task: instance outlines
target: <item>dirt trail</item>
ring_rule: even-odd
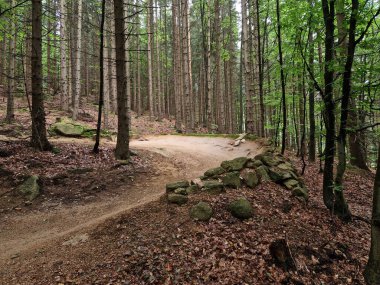
[[[230,139],[220,138],[173,136],[161,136],[147,137],[147,141],[131,141],[131,149],[143,149],[158,153],[168,158],[171,163],[159,165],[161,176],[157,177],[150,177],[145,181],[137,181],[133,187],[126,187],[126,191],[116,197],[106,197],[96,202],[73,206],[57,206],[54,210],[44,211],[36,211],[18,215],[1,217],[0,236],[0,263],[7,262],[12,258],[16,258],[28,252],[36,252],[43,246],[56,241],[67,241],[77,237],[82,237],[93,228],[106,220],[130,209],[159,198],[165,192],[165,184],[171,180],[181,178],[191,179],[200,175],[209,168],[218,166],[221,161],[241,156],[255,156],[259,151],[259,146],[253,142],[247,142],[236,148],[229,145]]]

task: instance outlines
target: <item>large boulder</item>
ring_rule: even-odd
[[[85,128],[83,126],[76,124],[65,122],[58,122],[54,124],[53,124],[51,128],[53,131],[60,135],[68,137],[79,137],[85,132]]]
[[[230,203],[228,209],[234,217],[238,218],[239,219],[248,219],[252,217],[253,217],[253,209],[251,204],[248,200],[244,198],[240,198]]]
[[[199,202],[199,203],[193,206],[190,211],[190,217],[195,220],[203,221],[207,221],[212,217],[213,213],[212,207],[207,203],[205,202]]]
[[[167,193],[172,192],[177,189],[180,188],[186,188],[190,186],[189,182],[185,180],[181,180],[183,181],[179,181],[166,184],[166,191]]]
[[[228,173],[221,178],[224,185],[224,186],[229,187],[235,188],[236,189],[240,187],[241,185],[240,173],[236,171],[237,172],[232,172]]]
[[[253,188],[257,186],[259,183],[259,179],[258,175],[257,175],[255,170],[251,169],[245,169],[241,172],[241,176],[244,182],[249,188]]]
[[[188,202],[188,196],[183,195],[179,194],[171,193],[169,194],[168,195],[168,202],[173,204],[182,205]]]
[[[204,184],[202,189],[208,193],[213,194],[219,194],[223,192],[224,192],[224,184],[221,182],[217,180],[210,180],[208,181],[204,181]]]
[[[22,194],[30,201],[31,201],[38,197],[40,193],[40,187],[38,183],[39,177],[35,175],[33,175],[28,178],[18,187],[18,191]]]
[[[215,168],[214,168],[207,170],[204,174],[205,177],[211,177],[223,174],[224,172],[225,174],[225,169],[222,167],[217,167]]]
[[[249,159],[250,158],[244,157],[239,157],[229,161],[223,161],[221,165],[224,169],[230,172],[233,171],[238,171],[242,170],[245,166]]]

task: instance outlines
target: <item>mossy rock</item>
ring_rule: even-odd
[[[171,193],[169,194],[168,195],[168,202],[173,204],[182,205],[188,202],[188,196],[183,195],[179,194]]]
[[[199,189],[198,185],[194,184],[186,188],[186,191],[188,195],[191,194],[195,193],[199,191]]]
[[[242,220],[244,219],[248,219],[252,217],[253,217],[253,209],[251,204],[248,200],[244,198],[241,198],[234,201],[229,204],[228,209],[234,217],[235,217]]]
[[[223,174],[224,172],[225,174],[225,169],[222,167],[215,167],[217,168],[213,168],[208,170],[204,173],[204,177],[211,177]]]
[[[208,181],[204,181],[204,183],[203,190],[208,193],[211,194],[219,194],[223,192],[224,192],[224,184],[221,182],[217,180],[210,180]]]
[[[174,193],[177,194],[184,195],[188,195],[188,193],[186,189],[187,188],[178,188],[174,190]]]
[[[281,163],[278,165],[276,166],[279,168],[286,171],[290,171],[294,172],[295,170],[295,169],[292,164],[288,162],[283,162],[285,163]]]
[[[292,173],[289,171],[284,170],[275,166],[269,168],[268,173],[270,177],[273,181],[277,183],[287,179],[289,179],[293,177]]]
[[[259,183],[259,178],[255,170],[248,169],[244,169],[241,173],[241,177],[242,177],[245,184],[250,188],[255,188]]]
[[[289,190],[291,190],[297,187],[298,185],[299,187],[299,182],[297,180],[293,179],[289,179],[282,182],[282,184]]]
[[[80,137],[86,131],[85,127],[84,127],[80,125],[66,122],[58,122],[54,124],[53,124],[51,128],[54,132],[60,135],[68,137]]]
[[[179,188],[186,188],[190,186],[189,182],[185,180],[181,180],[183,181],[179,181],[166,184],[166,192],[175,192],[173,191]]]
[[[306,201],[308,198],[308,192],[305,188],[297,187],[292,190],[292,196],[293,196],[305,199]]]
[[[246,164],[246,168],[249,168],[254,169],[263,165],[263,164],[260,160],[253,159],[249,160]]]
[[[230,172],[233,171],[238,171],[242,170],[245,166],[249,159],[250,158],[244,157],[239,157],[232,160],[227,161],[223,161],[221,165],[224,169]]]
[[[30,201],[31,201],[38,197],[40,193],[40,187],[38,183],[39,177],[34,175],[28,178],[18,187],[18,191],[22,194]]]
[[[207,203],[205,202],[199,202],[199,203],[193,206],[190,211],[190,217],[195,220],[203,221],[207,221],[212,217],[213,213],[212,207]]]
[[[240,173],[236,171],[237,172],[231,172],[226,174],[221,178],[224,186],[229,187],[235,188],[236,189],[240,187],[241,185]]]
[[[268,168],[265,166],[263,165],[257,168],[256,169],[256,173],[257,173],[259,177],[261,182],[270,181],[270,178],[268,174]]]
[[[284,160],[280,159],[276,158],[278,157],[273,156],[273,154],[265,153],[267,154],[260,154],[256,156],[255,157],[256,160],[259,160],[264,164],[269,167],[277,166],[279,164]]]

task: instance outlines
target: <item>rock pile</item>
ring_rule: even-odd
[[[308,198],[308,191],[292,163],[283,156],[272,150],[268,150],[254,158],[240,157],[227,161],[223,161],[219,167],[213,168],[206,171],[203,176],[193,180],[189,183],[188,181],[179,181],[167,184],[166,189],[168,197],[168,202],[180,205],[185,204],[189,199],[188,195],[200,191],[211,194],[220,194],[224,192],[226,188],[238,189],[244,185],[252,189],[262,182],[268,181],[272,181],[282,186],[291,191],[292,196],[307,200]],[[229,210],[232,215],[240,219],[252,218],[253,210],[248,200],[242,198],[232,202],[229,206]],[[198,204],[191,209],[190,214],[192,218],[204,221],[209,219],[212,215],[212,208],[206,203],[200,205]],[[208,215],[203,215],[206,211]],[[202,213],[197,215],[193,213]]]

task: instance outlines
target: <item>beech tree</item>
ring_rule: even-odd
[[[370,249],[369,258],[364,274],[365,279],[368,285],[376,285],[380,284],[380,146],[379,144],[378,154],[377,169],[376,173],[374,186],[373,199],[371,236],[371,245]]]

